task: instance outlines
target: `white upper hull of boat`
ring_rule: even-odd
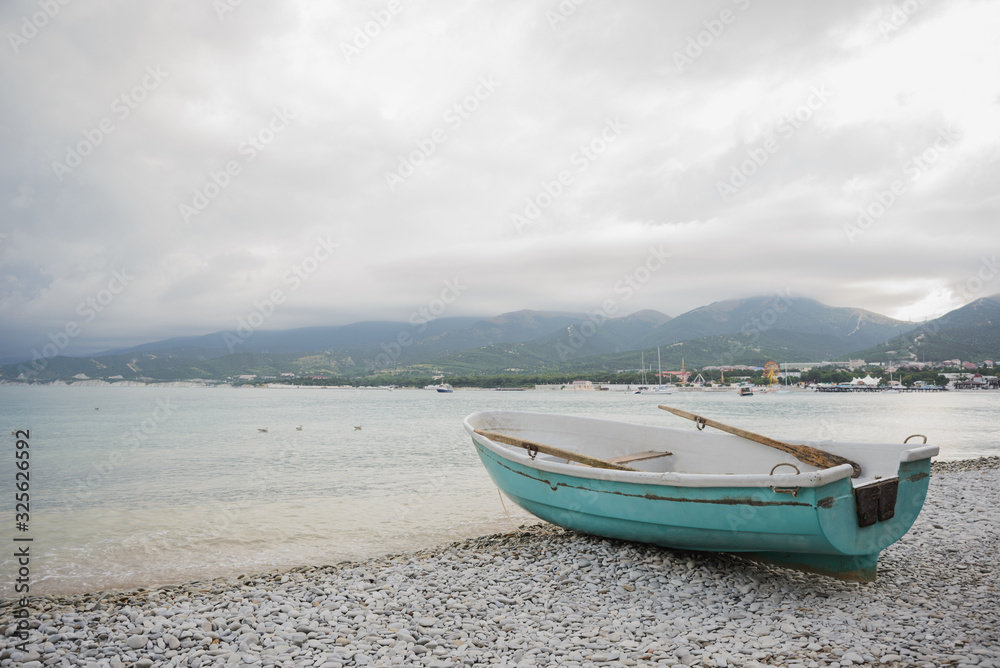
[[[533,468],[586,478],[690,487],[742,487],[783,486],[818,487],[852,475],[853,469],[846,464],[822,470],[798,460],[790,454],[729,434],[704,430],[650,426],[596,418],[525,412],[496,411],[476,413],[464,419],[464,426],[473,438],[505,458],[529,463]],[[938,446],[924,445],[857,443],[781,438],[786,443],[811,446],[847,458],[861,465],[862,474],[852,482],[858,486],[896,475],[900,463],[928,458],[937,454]],[[539,454],[532,461],[524,449],[493,442],[474,434],[475,430],[494,431],[599,458],[606,459],[652,450],[669,450],[673,455],[629,464],[638,472],[583,467],[549,455]],[[772,468],[782,464],[772,475]]]

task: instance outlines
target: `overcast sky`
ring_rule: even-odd
[[[384,319],[404,321],[423,308],[445,316],[497,314],[518,309],[631,312],[649,308],[674,316],[712,301],[779,292],[918,321],[999,291],[1000,191],[1000,3],[935,0],[898,2],[588,2],[382,0],[370,2],[154,2],[40,0],[3,2],[0,17],[0,359],[53,348],[70,355],[126,344],[235,328],[242,316],[267,329]]]

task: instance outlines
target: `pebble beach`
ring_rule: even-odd
[[[928,499],[912,531],[880,554],[878,581],[861,585],[754,563],[729,555],[683,552],[592,537],[541,524],[428,549],[365,561],[133,590],[32,598],[27,609],[30,639],[19,647],[15,614],[24,612],[17,600],[4,600],[0,609],[0,666],[190,666],[467,666],[600,665],[651,666],[975,666],[1000,668],[1000,604],[997,600],[1000,515],[1000,457],[934,464]]]

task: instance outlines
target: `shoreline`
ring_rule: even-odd
[[[32,633],[22,655],[12,644],[15,600],[0,601],[0,634],[6,635],[0,666],[69,658],[70,666],[104,658],[111,664],[209,666],[238,662],[259,665],[425,665],[565,663],[569,664],[842,666],[863,664],[932,666],[963,663],[1000,667],[1000,608],[994,604],[997,508],[1000,503],[1000,456],[934,463],[928,502],[910,533],[881,553],[878,581],[860,585],[753,563],[728,554],[686,552],[592,537],[543,524],[404,553],[351,562],[145,588],[32,598],[27,609]]]
[[[133,380],[88,379],[75,380],[25,381],[0,379],[0,386],[17,387],[109,387],[250,389],[360,390],[369,391],[432,391],[422,387],[396,386],[301,385],[270,382],[236,384],[228,380],[210,380],[194,379],[146,382]],[[629,384],[626,389],[614,384],[606,388],[588,390],[556,389],[546,387],[457,387],[456,391],[490,392],[499,391],[579,392],[617,394],[630,394],[642,384]],[[776,391],[790,393],[879,393],[894,389],[884,386],[873,388],[825,388],[789,386],[783,386]],[[953,388],[944,387],[935,389],[911,388],[900,389],[896,392],[921,394],[946,392],[960,394],[1000,393],[1000,388]],[[714,393],[737,392],[737,385],[720,386],[682,386],[671,388],[671,393]],[[763,386],[752,386],[762,395],[773,391]]]

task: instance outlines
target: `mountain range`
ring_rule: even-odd
[[[769,360],[797,362],[864,358],[868,361],[969,359],[978,361],[1000,357],[1000,295],[979,299],[932,321],[917,326],[862,309],[828,306],[811,299],[778,295],[719,301],[673,317],[649,309],[614,319],[600,314],[521,310],[489,318],[457,317],[407,323],[378,321],[274,331],[231,331],[167,339],[85,357],[54,357],[0,367],[0,379],[48,380],[77,378],[178,380],[192,378],[221,379],[240,374],[329,374],[347,378],[389,373],[469,375],[486,374],[611,372],[651,365],[658,353],[664,368],[716,366],[736,364],[760,365]]]
[[[904,360],[921,361],[938,361],[957,359],[968,361],[997,360],[1000,356],[1000,294],[977,299],[938,318],[902,332],[897,336],[880,344],[858,352],[858,356],[870,361]]]

